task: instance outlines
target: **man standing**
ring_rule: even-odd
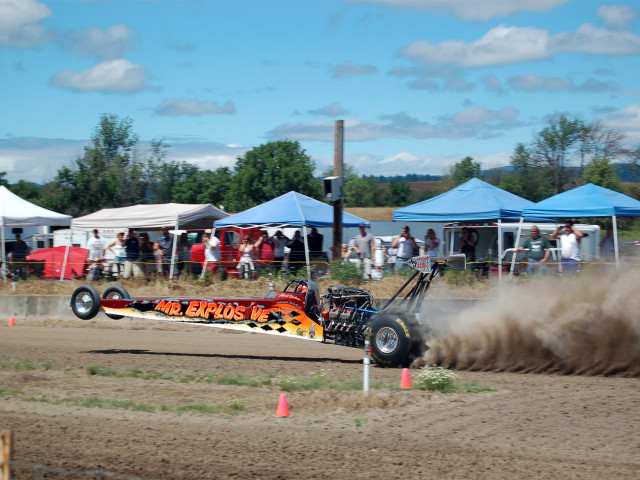
[[[162,234],[158,241],[158,251],[161,252],[162,266],[162,273],[167,280],[170,274],[172,257],[173,253],[173,244],[174,236],[169,233],[168,227],[163,227],[161,231]]]
[[[142,274],[142,270],[139,264],[140,256],[140,242],[133,229],[129,229],[125,244],[126,258],[124,266],[124,271],[123,278],[129,278],[132,276],[138,276]]]
[[[88,257],[89,263],[95,262],[97,258],[101,263],[104,260],[106,247],[106,241],[101,236],[100,238],[98,229],[93,229],[93,236],[88,241],[86,247],[88,251]]]
[[[397,249],[397,260],[396,269],[398,266],[405,267],[407,260],[413,257],[414,250],[419,248],[418,247],[413,236],[411,236],[409,226],[403,226],[400,234],[393,239],[391,247]]]
[[[21,240],[21,234],[15,234],[15,241],[12,246],[8,255],[9,257],[9,263],[11,264],[11,268],[14,272],[20,271],[23,278],[26,274],[27,270],[25,264],[26,258],[30,252],[29,246],[25,242]]]
[[[203,248],[205,255],[205,265],[206,271],[215,274],[217,270],[218,263],[221,259],[221,254],[219,246],[220,242],[218,238],[207,233],[204,233],[202,240],[203,244]]]
[[[563,274],[572,275],[576,274],[580,269],[580,264],[581,260],[580,253],[580,242],[584,234],[575,227],[573,221],[567,221],[564,226],[559,226],[553,234],[553,238],[560,240]]]
[[[363,276],[365,280],[371,280],[371,269],[372,259],[375,253],[375,244],[374,237],[368,232],[366,232],[366,225],[364,224],[359,225],[360,233],[354,237],[354,250],[357,255],[358,263],[363,264]]]
[[[323,248],[323,235],[319,233],[316,227],[313,227],[310,234],[307,236],[310,255],[317,256],[322,254]]]
[[[531,237],[525,240],[524,244],[516,249],[516,251],[520,252],[526,249],[528,250],[528,260],[527,273],[531,275],[538,273],[543,274],[546,262],[547,262],[551,252],[550,248],[551,246],[546,237],[540,236],[538,225],[533,225],[531,228]]]
[[[187,232],[182,232],[179,237],[176,248],[177,276],[180,277],[183,270],[187,272],[190,270],[187,265],[189,264],[191,257],[191,251],[192,243],[189,241]]]

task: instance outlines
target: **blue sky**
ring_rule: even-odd
[[[451,165],[469,154],[485,168],[506,165],[517,142],[529,142],[551,117],[561,113],[623,132],[630,147],[640,146],[640,2],[633,0],[607,2],[592,0],[49,0],[0,0],[0,168],[12,184],[21,179],[39,182],[52,181],[58,169],[81,155],[103,112],[130,118],[140,139],[139,152],[145,154],[151,139],[162,139],[171,146],[169,160],[192,162],[204,170],[233,165],[237,157],[269,140],[296,139],[316,163],[319,175],[333,164],[335,120],[345,120],[344,160],[361,175],[445,174]]]

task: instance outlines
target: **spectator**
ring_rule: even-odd
[[[305,248],[304,241],[299,230],[296,230],[293,238],[286,244],[290,247],[289,260],[289,272],[293,275],[297,275],[298,270],[302,267],[306,260],[305,255]]]
[[[262,242],[260,247],[258,256],[259,258],[259,263],[261,271],[271,272],[273,262],[275,257],[274,248],[274,244],[272,238],[268,236],[268,232],[264,231],[262,233]]]
[[[156,258],[154,252],[154,245],[150,241],[148,233],[144,232],[140,234],[140,243],[139,247],[140,255],[140,262],[142,270],[148,280],[152,273],[157,270],[157,263]]]
[[[321,255],[323,251],[323,235],[319,233],[316,227],[313,227],[310,234],[307,235],[307,239],[309,251],[310,255],[317,256]]]
[[[280,273],[285,254],[285,247],[290,238],[284,236],[281,230],[278,230],[274,236],[271,239],[273,243],[274,255],[273,264],[275,273]]]
[[[237,267],[240,273],[240,278],[253,279],[255,278],[255,268],[254,263],[255,255],[263,240],[262,236],[254,243],[248,234],[243,239],[238,249],[240,257],[239,262]]]
[[[375,253],[375,244],[374,237],[368,232],[366,232],[366,225],[362,223],[359,227],[360,233],[354,237],[355,244],[354,249],[357,255],[358,263],[362,265],[363,271],[363,277],[366,281],[371,279],[371,269],[372,259]]]
[[[352,256],[352,251],[349,245],[350,244],[343,243],[341,249],[341,257],[342,263],[349,263]]]
[[[459,242],[459,247],[461,253],[465,254],[467,262],[475,262],[475,249],[477,241],[477,237],[471,234],[471,230],[465,227],[462,229],[461,236]]]
[[[202,238],[203,248],[205,255],[205,262],[203,266],[205,269],[205,271],[215,274],[218,268],[218,264],[221,260],[221,254],[219,246],[220,242],[218,238],[207,233],[205,233]]]
[[[97,257],[98,261],[103,261],[105,257],[106,246],[106,242],[104,238],[100,237],[98,229],[93,229],[93,236],[87,242],[86,248],[88,251],[88,263],[93,263]]]
[[[600,249],[600,255],[603,261],[608,263],[615,262],[615,248],[613,232],[613,227],[608,225],[605,229],[605,236],[601,239],[599,243]],[[618,238],[618,244],[620,243]]]
[[[391,247],[396,249],[396,267],[406,267],[406,263],[413,255],[414,250],[418,248],[414,238],[410,233],[410,229],[407,225],[403,226],[399,235],[393,239]]]
[[[181,275],[183,270],[189,271],[188,266],[190,260],[190,256],[192,244],[189,240],[187,232],[182,232],[179,237],[177,242],[176,249],[177,273],[178,279]]]
[[[431,257],[438,257],[438,249],[441,242],[440,239],[437,238],[433,229],[428,229],[425,238],[425,254]]]
[[[30,248],[21,238],[21,234],[15,234],[15,240],[9,252],[9,263],[22,263],[26,261],[26,258],[30,252]]]
[[[26,265],[26,259],[30,251],[29,247],[21,238],[21,234],[15,234],[15,240],[8,254],[9,262],[14,273],[19,272],[22,277],[25,277],[27,272]]]
[[[117,276],[120,277],[124,272],[124,265],[126,258],[126,246],[124,236],[124,232],[118,232],[116,240],[109,244],[107,248],[110,252],[114,253],[114,257],[113,264],[116,268]]]
[[[579,272],[581,259],[580,254],[580,242],[584,234],[575,227],[573,221],[567,221],[564,226],[559,226],[552,235],[554,239],[559,239],[560,241],[562,264],[563,274],[573,275]]]
[[[551,253],[550,244],[546,237],[540,235],[539,229],[537,225],[533,225],[531,228],[531,237],[526,239],[523,245],[517,248],[516,251],[521,252],[527,249],[528,251],[528,260],[527,273],[531,275],[538,273],[540,274],[544,274],[545,265]]]
[[[138,276],[142,275],[142,270],[139,264],[140,260],[140,241],[135,233],[134,229],[129,229],[125,243],[126,259],[124,265],[124,271],[123,278],[129,278],[132,276]]]
[[[173,247],[174,235],[170,234],[168,227],[163,227],[161,230],[162,234],[157,243],[157,249],[161,262],[161,271],[165,279],[169,279],[169,275],[171,270],[171,266],[173,253]]]

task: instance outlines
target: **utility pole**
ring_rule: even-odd
[[[343,155],[344,133],[344,120],[336,120],[334,130],[334,176],[339,176],[340,192],[343,192],[344,183],[343,176]],[[343,228],[342,222],[343,202],[341,193],[338,200],[333,202],[334,210],[333,237],[332,258],[334,263],[339,262],[341,258],[342,230]]]

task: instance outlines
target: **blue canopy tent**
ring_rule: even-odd
[[[230,227],[243,228],[261,228],[274,227],[278,228],[291,227],[302,227],[305,246],[305,255],[307,267],[307,273],[310,277],[309,254],[307,239],[307,227],[329,227],[333,225],[334,215],[334,207],[296,192],[292,191],[267,202],[239,213],[214,222],[216,228]],[[342,221],[344,226],[355,227],[367,222],[363,219],[343,211]]]
[[[452,222],[459,221],[497,220],[498,226],[498,250],[502,253],[502,238],[501,219],[518,220],[522,215],[522,210],[534,203],[476,178],[474,178],[444,193],[432,198],[394,211],[393,216],[394,221]],[[499,256],[499,276],[501,279],[502,269],[502,257]]]
[[[558,218],[593,217],[612,217],[616,265],[619,266],[619,251],[617,233],[617,217],[640,216],[640,201],[615,191],[589,183],[554,196],[526,207],[523,211],[523,216],[542,216]]]

